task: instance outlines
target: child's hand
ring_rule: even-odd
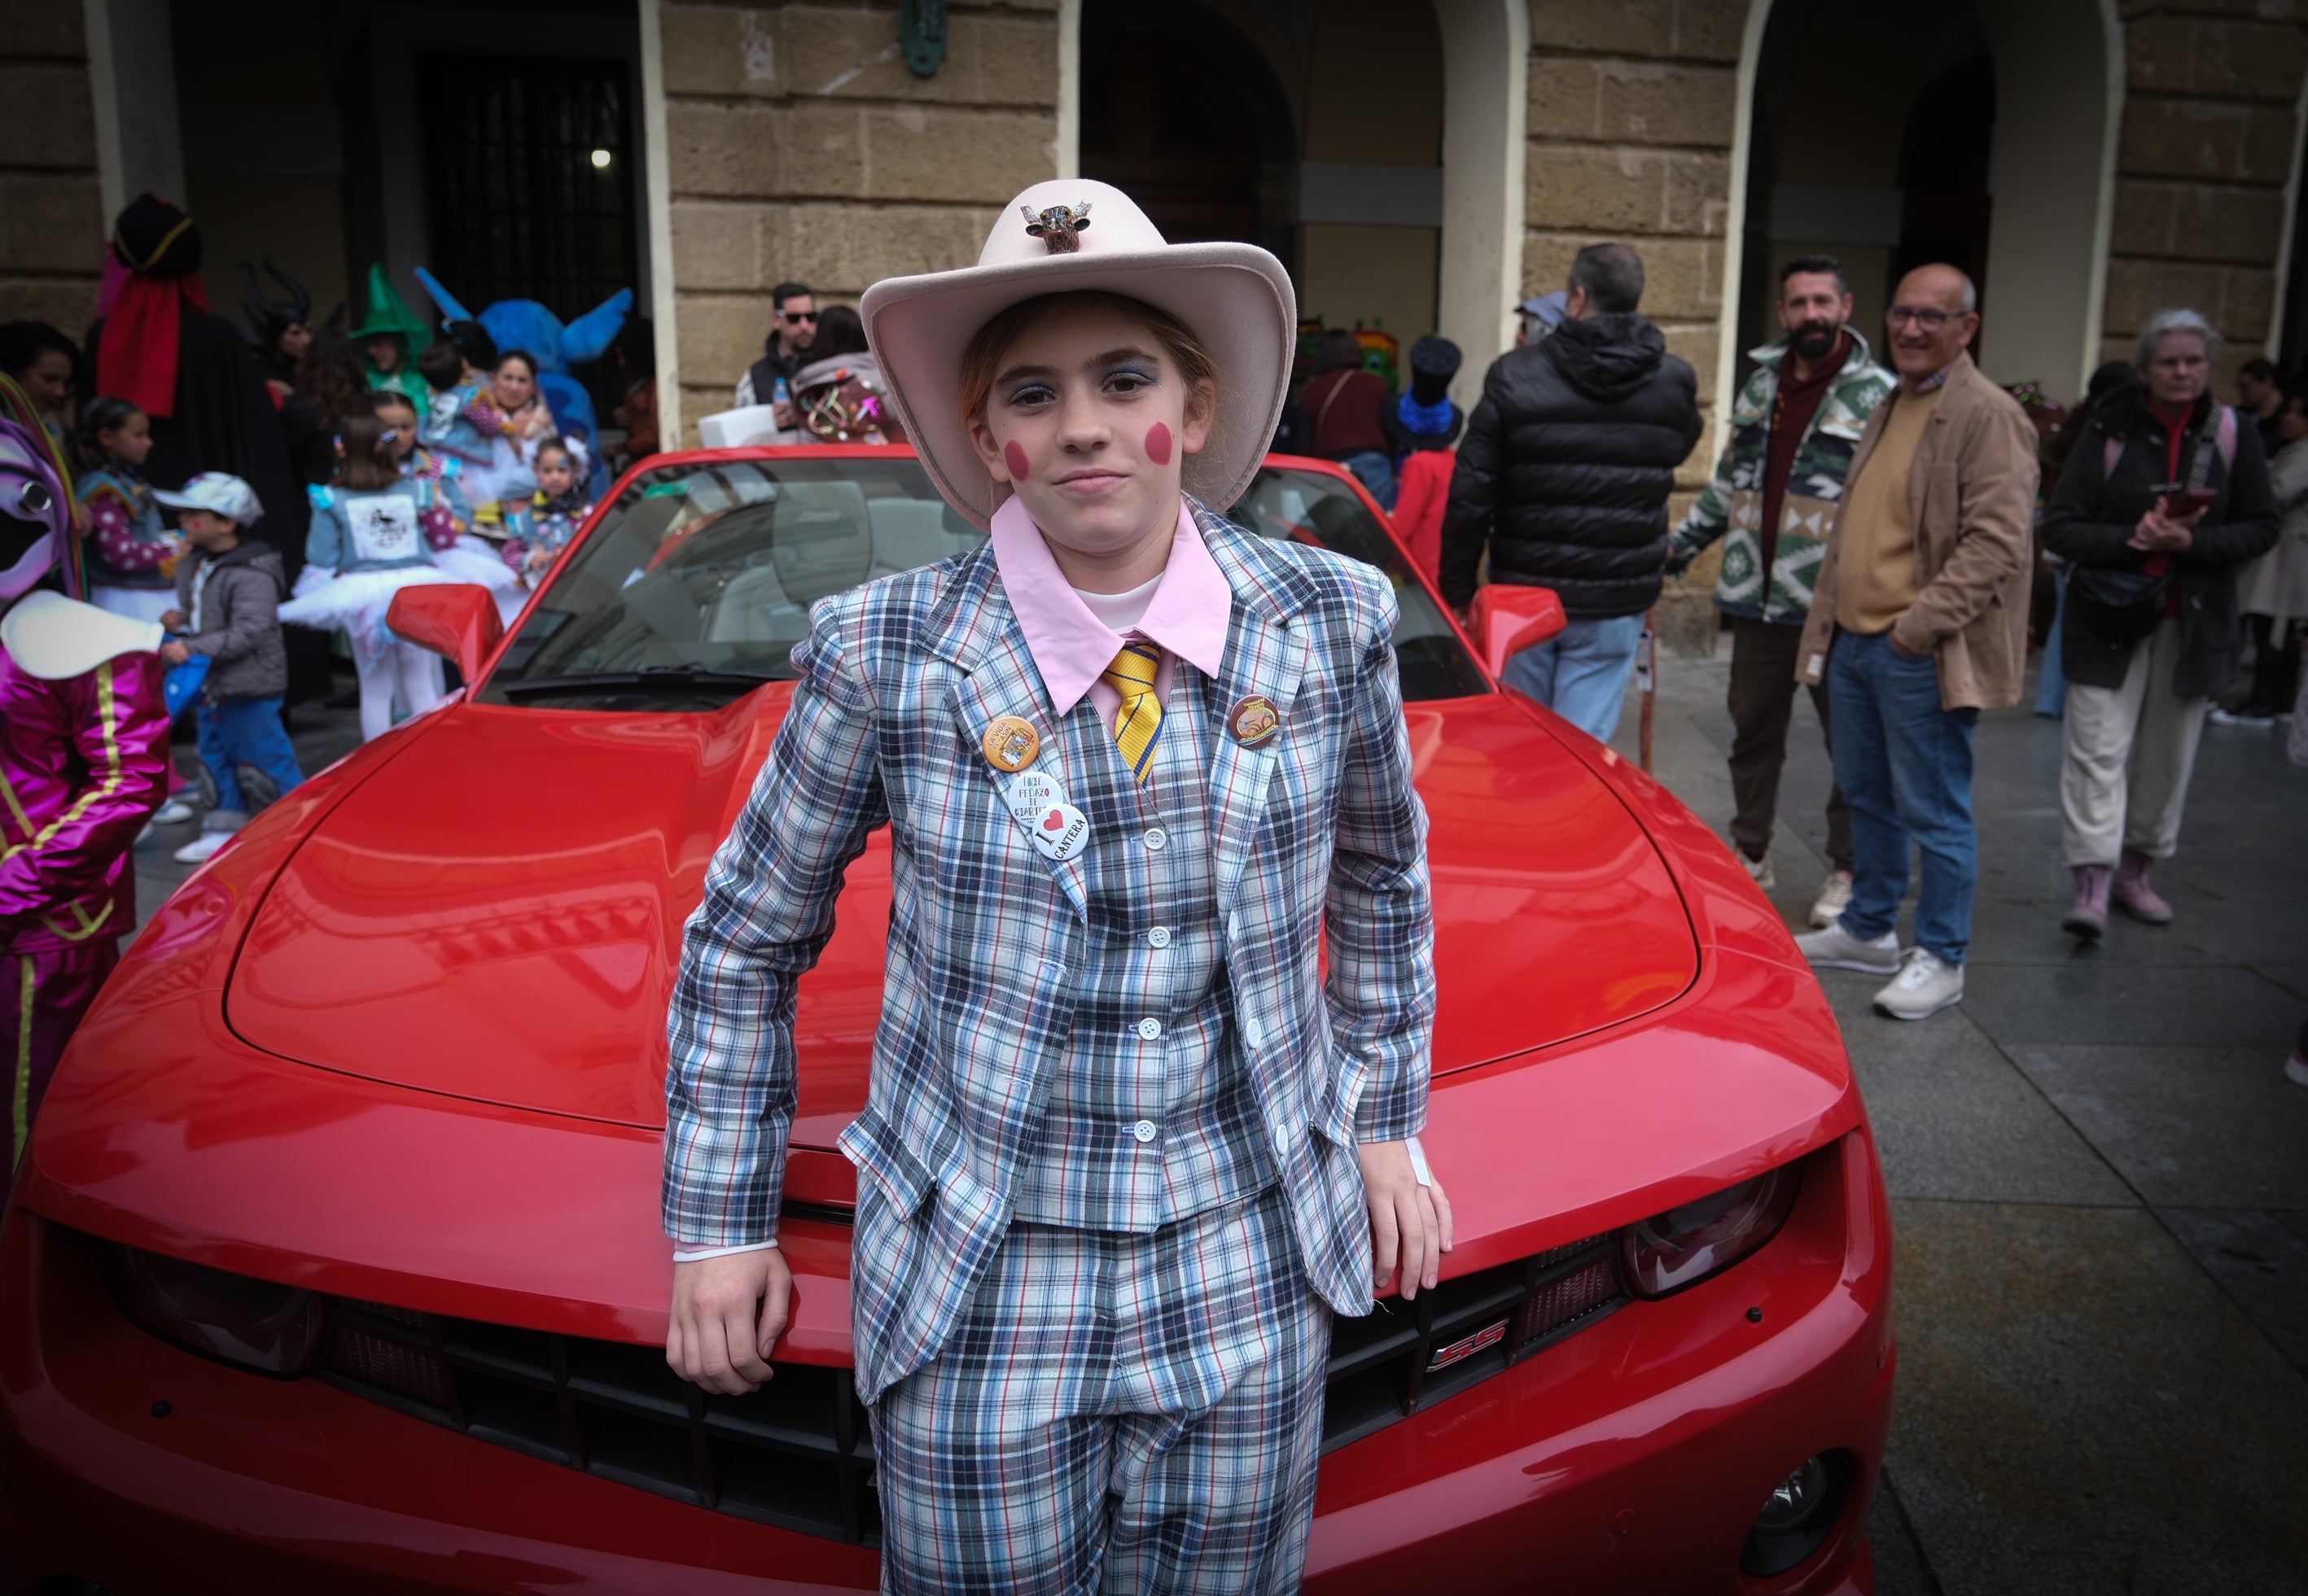
[[[158,651],[159,658],[166,664],[173,666],[185,664],[192,656],[186,645],[182,640],[171,639],[163,644]]]
[[[174,631],[182,630],[186,623],[186,617],[182,611],[172,608],[165,612],[159,618],[159,622],[165,630]]]

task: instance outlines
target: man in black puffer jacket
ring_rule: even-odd
[[[1478,563],[1488,543],[1493,582],[1551,588],[1559,595],[1570,623],[1561,637],[1509,658],[1504,679],[1601,741],[1613,735],[1635,656],[1643,615],[1660,593],[1669,529],[1666,508],[1675,474],[1702,431],[1692,367],[1666,353],[1662,333],[1636,310],[1644,283],[1641,259],[1625,245],[1604,243],[1579,251],[1569,273],[1565,321],[1546,340],[1510,350],[1493,364],[1459,451],[1442,533],[1441,589],[1452,606],[1463,609],[1475,595]]]

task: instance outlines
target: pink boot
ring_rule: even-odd
[[[2084,865],[2073,867],[2076,899],[2063,922],[2063,929],[2083,940],[2092,941],[2103,937],[2106,924],[2110,889],[2110,871],[2105,866]]]
[[[2115,904],[2133,918],[2147,923],[2159,925],[2170,923],[2174,917],[2172,906],[2151,888],[2150,873],[2154,862],[2150,856],[2134,850],[2125,849],[2110,892]]]

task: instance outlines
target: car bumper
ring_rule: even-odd
[[[1324,1462],[1305,1589],[1318,1596],[1383,1590],[1444,1572],[1461,1590],[1710,1592],[1779,1596],[1873,1591],[1863,1527],[1888,1424],[1892,1375],[1887,1213],[1867,1132],[1856,1130],[1813,1157],[1796,1210],[1776,1240],[1724,1274],[1661,1302],[1637,1302],[1451,1399],[1332,1454]],[[0,1231],[0,1589],[28,1592],[55,1575],[90,1580],[113,1594],[272,1590],[634,1592],[873,1589],[873,1553],[723,1516],[507,1451],[417,1420],[314,1379],[277,1381],[200,1359],[142,1333],[117,1312],[85,1248],[31,1214],[12,1207]],[[1834,1530],[1816,1555],[1785,1576],[1755,1580],[1736,1571],[1748,1525],[1774,1485],[1807,1457],[1832,1450],[1847,1459],[1848,1488]]]

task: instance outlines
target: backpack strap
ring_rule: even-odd
[[[2106,435],[2103,450],[2103,482],[2111,481],[2124,450],[2125,440],[2122,433],[2112,432]]]

